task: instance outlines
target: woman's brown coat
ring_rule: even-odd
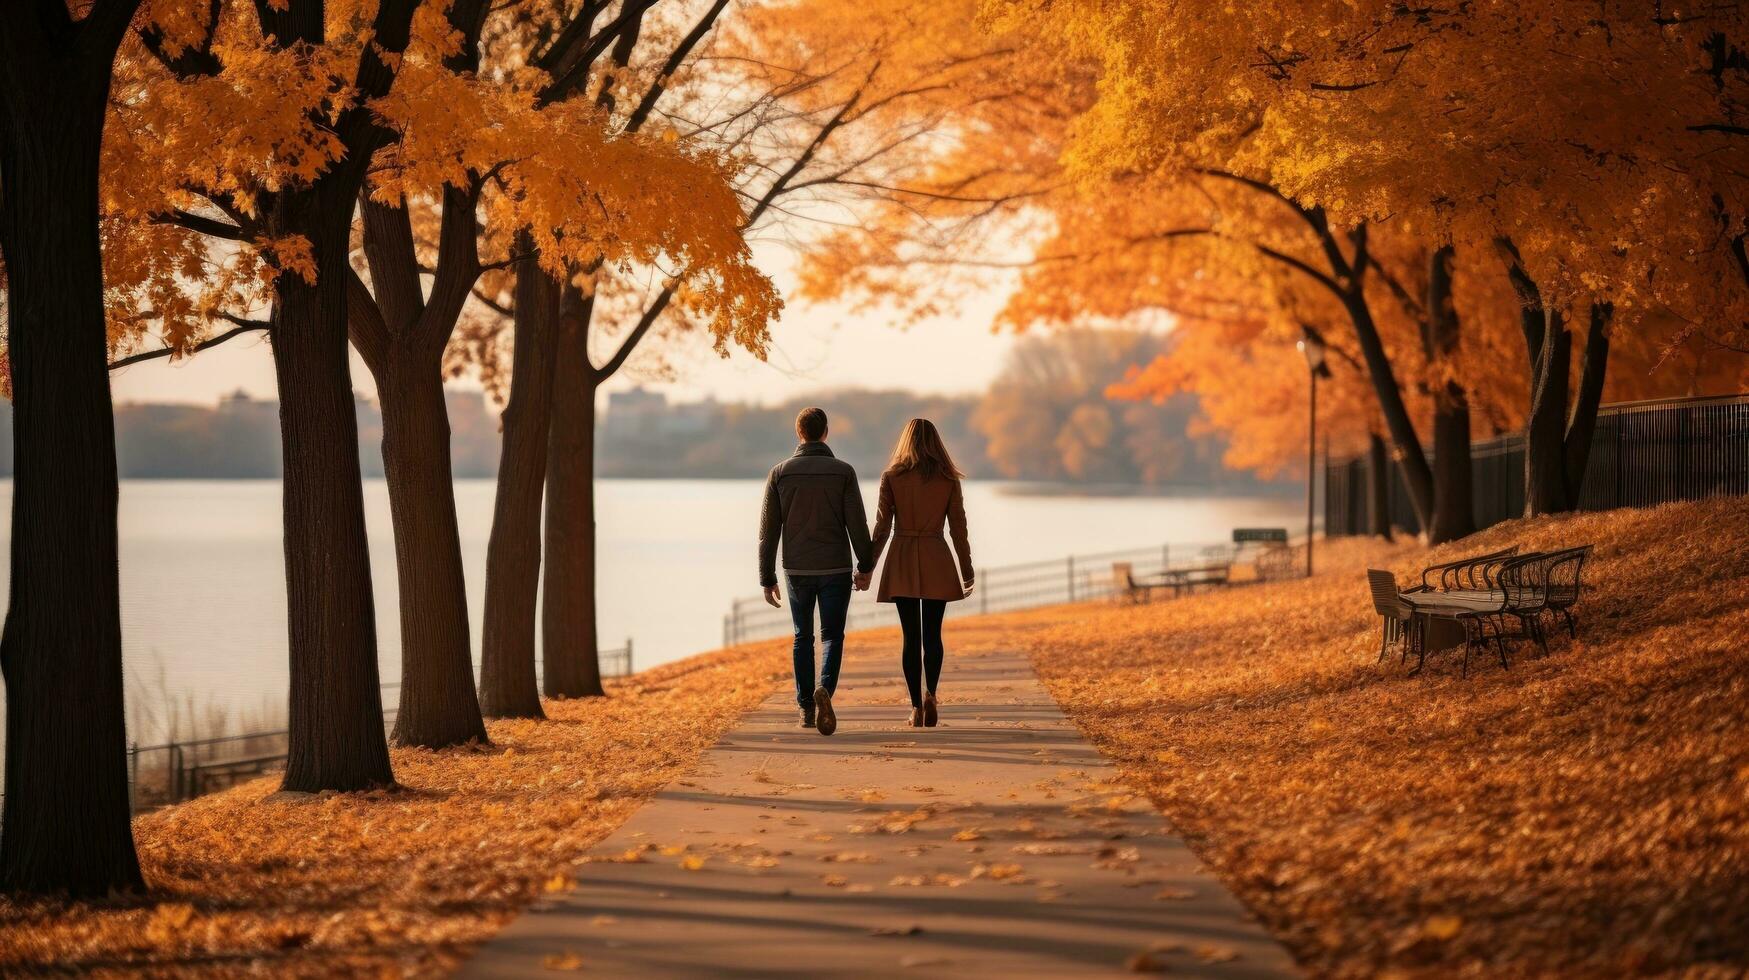
[[[975,575],[969,547],[960,480],[944,477],[926,479],[918,469],[898,473],[884,473],[881,478],[873,544],[874,554],[878,560],[891,536],[892,547],[883,566],[877,596],[878,601],[889,602],[899,597],[923,598],[953,601],[963,598]],[[944,522],[951,531],[958,568],[943,536]]]

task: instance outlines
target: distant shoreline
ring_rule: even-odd
[[[1292,485],[1231,487],[1220,485],[1181,484],[1159,485],[1098,482],[1045,482],[994,477],[970,476],[968,482],[999,484],[1003,495],[1022,497],[1132,497],[1190,499],[1216,495],[1241,499],[1279,499],[1303,495],[1303,486]],[[171,475],[124,475],[119,478],[121,482],[162,483],[238,483],[280,484],[280,477],[273,476]],[[765,474],[743,475],[622,474],[597,475],[597,481],[657,481],[672,482],[703,481],[744,482],[762,480]],[[492,475],[464,474],[453,477],[455,483],[492,482],[497,478]],[[364,475],[364,483],[385,482],[381,475]],[[13,474],[0,472],[0,483],[10,484]],[[864,482],[874,482],[874,476],[868,476]]]

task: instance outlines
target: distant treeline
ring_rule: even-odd
[[[921,416],[934,420],[959,464],[972,476],[1036,481],[1257,491],[1272,485],[1222,467],[1219,438],[1191,435],[1196,402],[1187,395],[1160,404],[1110,401],[1104,391],[1128,366],[1150,361],[1163,342],[1152,335],[1119,331],[1071,331],[1022,338],[987,393],[949,397],[864,389],[823,392],[772,406],[716,402],[670,404],[660,393],[638,390],[611,394],[597,440],[597,473],[606,477],[681,478],[758,478],[794,448],[793,416],[806,405],[819,405],[829,412],[832,449],[871,477],[879,471],[906,420]],[[271,479],[280,476],[278,405],[237,393],[210,407],[184,404],[125,404],[115,407],[118,465],[123,479]],[[478,391],[448,393],[453,468],[457,478],[493,478],[500,444],[497,416]],[[374,403],[357,399],[361,467],[366,478],[382,477],[380,413]],[[10,405],[0,400],[0,476],[12,472]]]
[[[769,407],[718,403],[668,405],[651,392],[618,393],[610,400],[598,442],[598,473],[611,476],[712,476],[759,477],[794,447],[793,418],[803,406],[818,405],[829,413],[831,448],[871,477],[882,466],[906,420],[923,416],[935,421],[956,461],[972,476],[1040,481],[1262,491],[1278,486],[1226,469],[1220,461],[1226,445],[1218,438],[1190,435],[1197,405],[1189,395],[1162,403],[1110,401],[1104,391],[1132,365],[1150,362],[1166,342],[1152,334],[1123,331],[1065,331],[1022,338],[987,393],[975,396],[927,396],[908,392],[853,389],[823,392]]]
[[[119,403],[114,410],[119,475],[125,479],[275,479],[282,475],[278,405],[275,401],[252,399],[238,393],[209,406],[175,403]],[[489,478],[495,476],[499,440],[496,416],[489,414],[479,392],[453,391],[448,394],[454,472],[458,478]],[[356,400],[361,466],[365,478],[382,477],[381,416],[375,404],[362,398]],[[13,475],[11,404],[0,399],[0,477]]]

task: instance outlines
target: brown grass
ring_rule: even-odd
[[[1749,967],[1749,690],[1749,505],[1734,499],[1510,523],[1438,550],[1349,540],[1321,550],[1321,574],[1309,580],[1212,593],[1137,609],[1085,606],[957,625],[959,647],[1012,642],[1027,649],[1053,696],[1310,970],[1321,975],[1616,975],[1660,972],[1738,977]],[[1560,635],[1547,659],[1520,644],[1509,671],[1485,662],[1462,681],[1448,656],[1411,678],[1394,661],[1375,665],[1379,633],[1361,572],[1369,563],[1394,569],[1406,585],[1425,564],[1512,544],[1548,548],[1595,542],[1577,641]]]
[[[448,751],[394,750],[399,791],[298,797],[276,793],[277,776],[137,818],[134,831],[151,894],[145,899],[100,903],[0,902],[0,975],[67,970],[155,975],[267,973],[276,976],[435,974],[459,961],[465,946],[488,937],[542,892],[570,887],[563,873],[661,786],[686,768],[789,670],[776,642],[683,660],[610,685],[611,698],[547,703],[549,722],[501,721],[489,724],[492,748]]]

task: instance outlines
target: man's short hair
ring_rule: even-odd
[[[809,442],[818,441],[824,438],[828,427],[827,416],[823,409],[816,407],[808,407],[800,411],[796,418],[795,424],[797,432],[804,440]]]

